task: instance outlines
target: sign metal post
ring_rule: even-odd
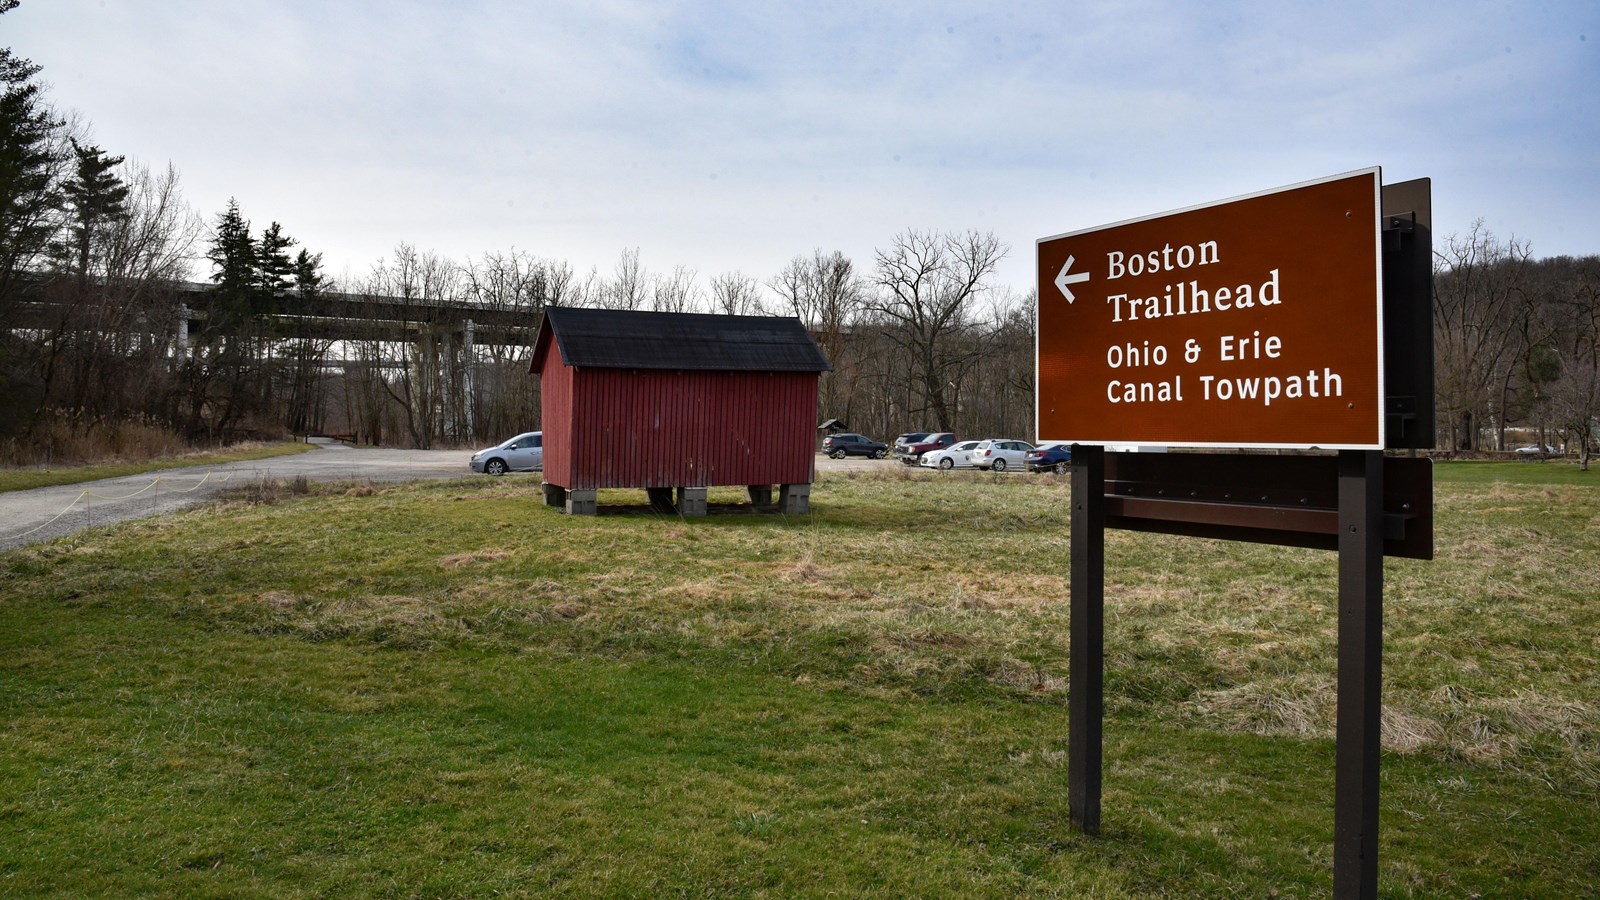
[[[1071,570],[1069,644],[1069,697],[1068,788],[1070,821],[1078,829],[1091,835],[1099,832],[1101,791],[1104,653],[1104,534],[1106,518],[1104,449],[1098,446],[1074,446],[1072,455]]]
[[[1380,757],[1383,553],[1382,523],[1383,460],[1381,451],[1342,451],[1339,458],[1338,645],[1335,775],[1334,896],[1342,899],[1377,896],[1377,844],[1379,817],[1379,761]]]

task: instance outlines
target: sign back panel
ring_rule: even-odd
[[[1037,434],[1040,440],[1203,447],[1383,449],[1384,410],[1379,168],[1373,168],[1211,204],[1038,240]]]

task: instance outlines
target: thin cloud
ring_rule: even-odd
[[[6,16],[7,42],[45,67],[54,102],[83,111],[108,150],[177,164],[192,202],[209,217],[236,196],[257,223],[277,220],[337,270],[362,270],[402,240],[458,257],[515,246],[604,270],[629,246],[659,271],[681,263],[706,275],[735,268],[766,278],[794,254],[835,247],[869,266],[872,250],[906,227],[992,229],[1013,247],[1000,275],[1015,288],[1032,286],[1031,242],[1037,237],[1381,163],[1391,178],[1434,177],[1437,229],[1458,231],[1480,216],[1545,253],[1600,252],[1600,226],[1591,214],[1600,130],[1588,86],[1600,83],[1600,11],[1577,1],[1508,9],[1501,4],[1057,3],[884,5],[834,2],[770,8],[728,2],[220,4],[181,0],[140,8],[78,0],[28,0]]]

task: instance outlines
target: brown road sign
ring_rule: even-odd
[[[1129,443],[1201,447],[1380,449],[1384,446],[1380,216],[1381,172],[1372,168],[1229,200],[1038,240],[1038,438],[1093,444]]]

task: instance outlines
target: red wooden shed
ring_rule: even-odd
[[[779,485],[784,511],[805,511],[814,470],[813,451],[819,374],[831,367],[798,318],[548,307],[536,338],[530,370],[541,376],[545,501],[576,513],[593,513],[595,491],[602,488],[644,488],[656,504],[673,503],[685,514],[704,514],[706,487],[722,485],[746,485],[754,502],[770,502],[772,485]]]

